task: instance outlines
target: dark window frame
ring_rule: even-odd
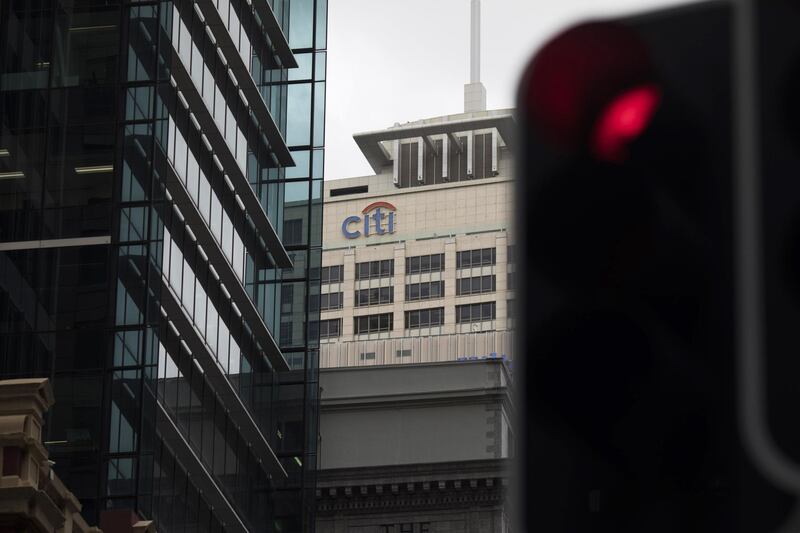
[[[364,307],[389,304],[394,303],[394,286],[388,286],[386,287],[377,287],[361,289],[356,289],[354,296],[354,307]]]
[[[478,294],[482,294],[496,292],[496,275],[485,275],[483,276],[479,276],[460,278],[456,280],[456,296],[462,296]]]
[[[383,259],[385,260],[380,260],[356,263],[355,279],[358,280],[377,279],[390,277],[394,277],[394,259]]]
[[[492,266],[496,265],[496,248],[483,248],[479,249],[465,250],[457,252],[457,263],[456,268],[459,269],[469,268],[485,266]]]
[[[359,335],[386,332],[391,332],[393,329],[393,313],[381,313],[381,314],[354,316],[354,334]]]
[[[444,307],[439,307],[435,308],[428,308],[409,311],[405,311],[405,329],[417,329],[443,326],[445,322],[445,318]]]
[[[406,257],[406,267],[405,271],[406,275],[421,273],[436,272],[440,272],[445,270],[445,253],[438,253],[435,254]]]
[[[479,303],[456,305],[456,323],[459,324],[491,321],[496,319],[496,302],[479,302]]]
[[[319,321],[319,338],[321,339],[336,338],[341,337],[342,327],[342,318],[336,318],[334,319],[325,319]],[[335,323],[337,327],[333,328],[336,332],[331,331],[331,326]]]
[[[422,282],[406,284],[405,289],[405,301],[417,301],[443,298],[445,291],[445,280],[437,280],[435,281]],[[433,287],[438,287],[438,295],[434,292]],[[416,291],[416,297],[411,293]],[[427,295],[425,295],[425,290],[427,290]]]
[[[302,245],[304,242],[303,224],[304,220],[300,217],[295,219],[286,219],[283,223],[283,243],[288,246],[297,245]]]
[[[332,293],[324,293],[319,295],[320,301],[319,307],[320,311],[333,310],[343,309],[343,292],[334,292]]]
[[[341,283],[343,280],[343,272],[344,268],[343,265],[333,265],[329,266],[321,267],[320,272],[320,284],[335,283]]]

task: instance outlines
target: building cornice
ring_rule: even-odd
[[[385,141],[398,140],[436,135],[449,134],[492,128],[496,128],[506,145],[513,148],[515,140],[516,124],[512,113],[506,113],[495,115],[481,114],[484,116],[462,118],[437,122],[411,123],[384,130],[360,133],[352,136],[372,168],[376,173],[380,173],[384,168],[391,164],[390,156],[381,143]]]
[[[349,410],[384,409],[388,405],[395,409],[415,408],[422,406],[437,406],[475,404],[483,404],[490,400],[511,407],[510,389],[506,387],[489,388],[464,390],[439,393],[435,392],[425,393],[391,394],[379,396],[368,395],[356,397],[321,399],[321,410],[325,412]]]
[[[343,512],[368,514],[372,513],[398,511],[404,512],[442,509],[469,508],[476,506],[503,506],[507,494],[509,459],[496,459],[494,460],[466,461],[458,462],[323,470],[319,472],[317,490],[317,508],[318,516],[330,515]]]
[[[331,188],[335,188],[342,185],[351,180],[359,182],[363,180],[369,184],[369,180],[382,175],[378,174],[374,176],[365,176],[353,178],[347,178],[340,180],[325,181],[325,195],[324,204],[331,204],[356,200],[366,200],[372,198],[379,198],[398,195],[427,193],[427,192],[469,187],[482,186],[498,183],[509,182],[515,181],[513,177],[505,176],[499,176],[468,180],[456,181],[436,184],[415,186],[414,187],[385,189],[373,192],[360,193],[343,196],[331,197],[329,193]],[[387,179],[390,180],[391,176]]]

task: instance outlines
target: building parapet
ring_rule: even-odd
[[[513,331],[491,331],[489,332],[463,333],[440,335],[324,343],[320,346],[320,368],[412,364],[493,359],[506,360],[510,365],[513,358]]]
[[[422,123],[418,122],[401,125],[388,129],[354,134],[353,138],[374,171],[378,174],[395,160],[398,154],[389,153],[383,145],[384,142],[418,138],[424,142],[431,143],[430,138],[435,135],[445,135],[452,141],[456,133],[485,129],[496,129],[506,146],[513,147],[515,137],[516,123],[513,116],[509,111],[502,114],[481,113],[480,117],[464,116],[467,118],[451,119],[446,121]],[[457,143],[452,142],[453,149],[458,150]]]

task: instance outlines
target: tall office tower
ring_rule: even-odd
[[[474,111],[424,119],[377,131],[355,134],[354,138],[375,174],[327,181],[324,192],[325,211],[320,330],[322,368],[423,363],[490,358],[513,359],[514,302],[516,273],[513,232],[513,134],[515,126],[512,109]]]
[[[382,130],[355,134],[353,138],[375,174],[327,182],[324,195],[327,218],[323,231],[324,241],[319,306],[322,312],[319,330],[322,339],[321,366],[325,368],[446,362],[455,360],[512,359],[516,265],[512,232],[513,168],[515,119],[511,109],[486,110],[486,90],[481,80],[481,0],[470,0],[469,81],[464,87],[464,112],[408,122]]]
[[[3,0],[0,4],[0,377],[43,376],[52,378],[56,400],[44,430],[55,472],[80,499],[88,523],[99,523],[105,510],[129,509],[156,523],[157,531],[312,531],[317,437],[318,339],[307,333],[318,319],[307,306],[308,295],[319,293],[327,0]],[[303,211],[302,224],[286,221]]]

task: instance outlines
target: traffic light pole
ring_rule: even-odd
[[[766,379],[764,370],[767,356],[764,339],[763,275],[761,265],[764,250],[761,242],[760,131],[758,86],[759,72],[757,61],[758,53],[758,25],[756,8],[757,0],[736,0],[734,19],[734,88],[736,149],[734,153],[734,215],[736,267],[736,299],[738,379],[738,419],[743,445],[754,464],[773,484],[793,493],[800,493],[800,467],[780,450],[772,437],[767,418]]]

